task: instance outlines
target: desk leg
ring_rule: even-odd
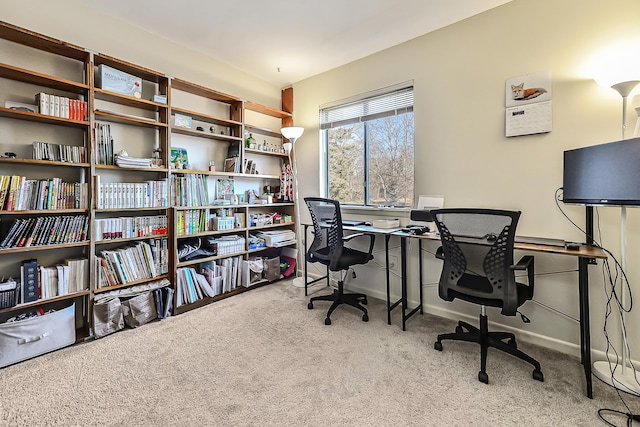
[[[401,297],[402,319],[402,330],[406,332],[406,321],[407,317],[405,313],[407,308],[407,265],[406,242],[406,237],[401,237],[401,268],[402,272],[401,289]]]
[[[580,316],[581,362],[583,365],[586,381],[586,394],[588,398],[593,398],[592,387],[592,365],[591,361],[590,330],[589,305],[588,272],[587,267],[589,263],[589,258],[579,257],[579,288]]]
[[[304,240],[304,254],[302,255],[304,259],[304,276],[305,292],[305,296],[308,296],[308,271],[307,273],[308,265],[306,256],[307,252],[307,233],[308,225],[304,224],[304,234],[303,238]],[[300,256],[298,253],[298,258],[299,260]]]
[[[390,234],[385,234],[385,240],[386,270],[386,294],[387,300],[386,298],[387,310],[387,321],[390,326],[391,323],[391,313],[392,307],[391,309],[390,294],[390,282],[389,259],[389,246]]]
[[[424,313],[423,308],[423,270],[422,243],[422,239],[418,239],[418,248],[419,270],[419,295],[420,309],[420,313],[422,314]]]

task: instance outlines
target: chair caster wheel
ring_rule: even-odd
[[[438,351],[443,351],[443,347],[441,342],[438,341],[434,343],[434,349]]]
[[[534,379],[539,381],[542,382],[544,381],[544,377],[542,372],[539,370],[537,369],[533,371],[533,375],[532,375]]]
[[[363,314],[362,319],[362,321],[367,322],[368,322],[369,319],[368,314]]]
[[[325,320],[325,325],[331,325],[331,320],[328,316]]]
[[[361,303],[364,305],[367,305],[368,303],[368,302],[366,298],[362,299]]]
[[[507,345],[511,346],[512,348],[517,349],[517,341],[516,343],[515,339],[510,339],[507,341]]]
[[[463,329],[462,326],[458,325],[457,325],[455,329],[455,333],[457,334],[461,334],[463,333]]]
[[[480,371],[478,375],[478,380],[483,383],[488,384],[489,380],[488,379],[488,375],[484,372]]]
[[[311,302],[309,302],[307,306],[307,307],[309,310],[313,309],[313,303]]]

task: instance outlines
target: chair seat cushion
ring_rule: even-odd
[[[358,264],[365,264],[369,261],[373,259],[373,255],[370,255],[369,253],[349,248],[343,247],[342,253],[337,263],[337,265],[330,269],[334,271],[340,271],[346,269],[350,266]]]
[[[343,247],[342,253],[337,263],[338,264],[330,269],[333,271],[341,271],[346,269],[350,266],[358,264],[365,264],[373,258],[373,255],[369,255],[369,253],[345,247]],[[318,262],[325,265],[329,265],[330,263],[329,248],[324,248],[316,251],[318,254],[326,256],[328,259],[323,259],[313,256],[313,253],[307,255],[307,261],[312,262]]]
[[[491,298],[492,294],[492,285],[486,277],[469,274],[464,274],[458,282],[458,286],[473,290],[478,292],[482,292],[486,293],[487,297],[474,296],[451,289],[448,290],[448,296],[452,299],[457,298],[480,305],[503,308],[503,302],[501,299]],[[517,306],[519,307],[529,299],[529,286],[522,283],[516,283],[517,287]]]

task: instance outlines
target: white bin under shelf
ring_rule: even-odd
[[[76,339],[75,320],[75,303],[68,307],[45,315],[14,322],[0,324],[0,367],[4,367],[36,356],[74,344]]]

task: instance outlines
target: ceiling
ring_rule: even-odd
[[[77,0],[82,4],[181,45],[188,46],[217,60],[278,86],[283,87],[406,41],[506,3],[512,0],[326,0],[320,1],[298,0],[121,0],[102,1],[94,0]]]

